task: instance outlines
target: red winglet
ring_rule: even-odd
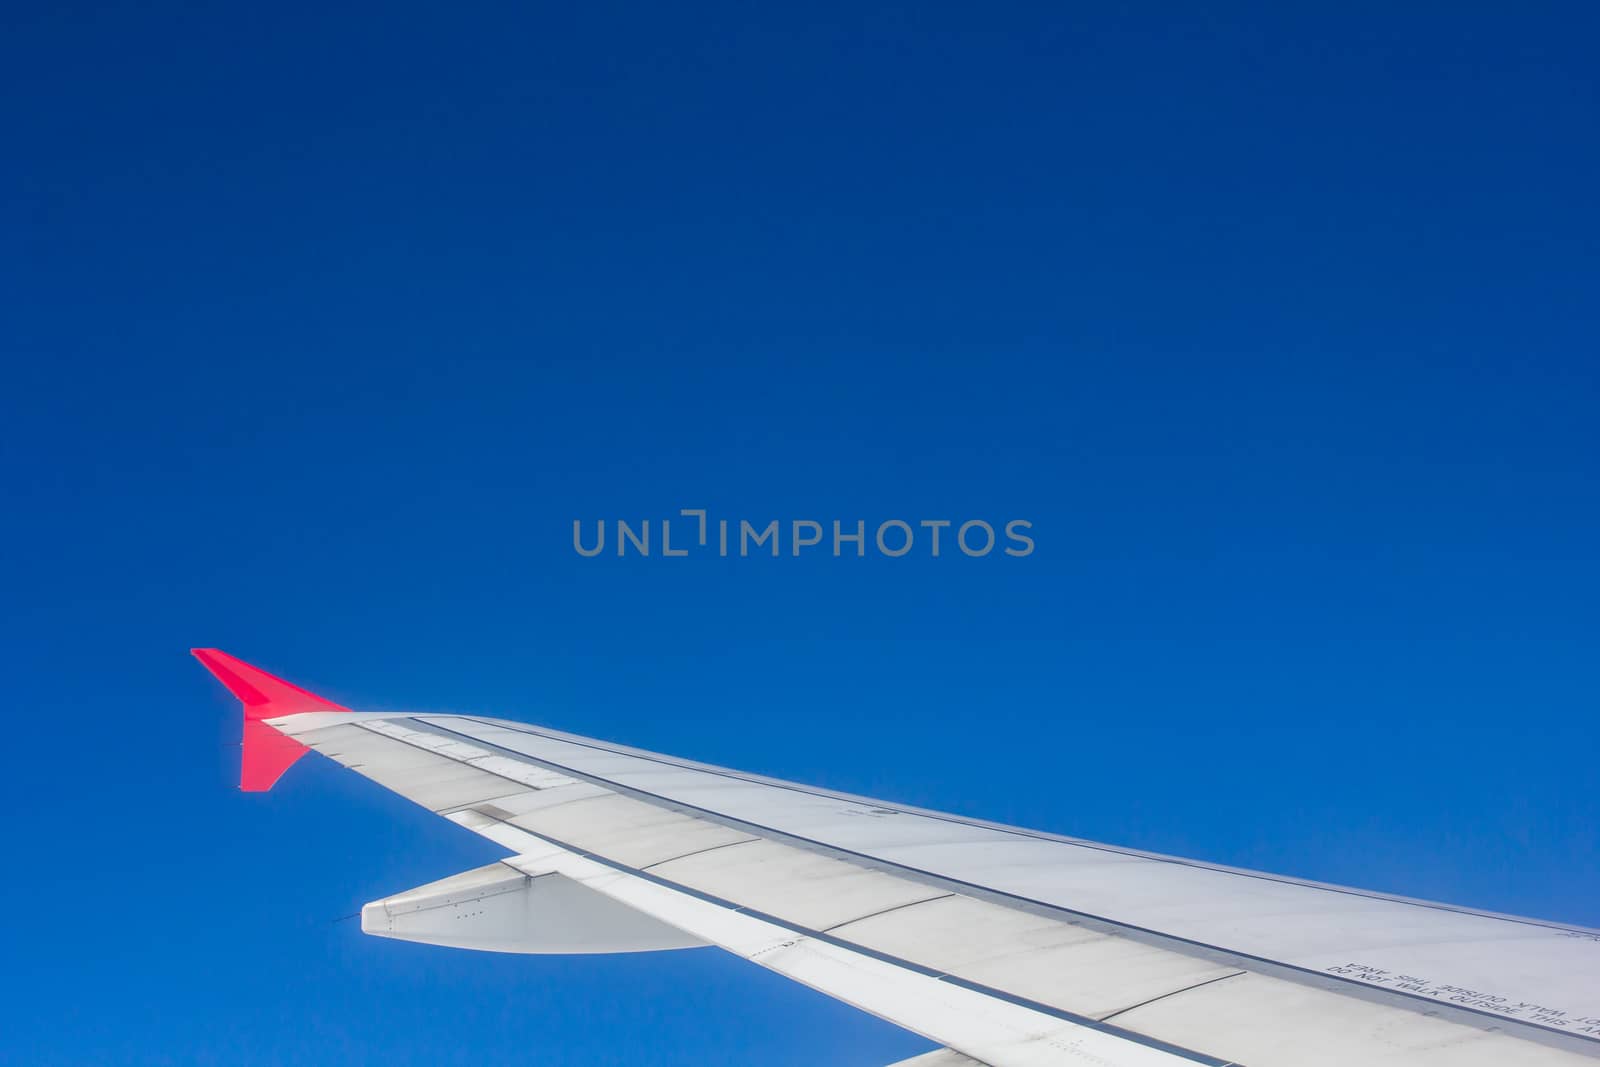
[[[348,709],[317,696],[216,649],[191,649],[192,654],[243,703],[244,725],[240,788],[245,791],[267,791],[285,771],[307,751],[306,746],[259,720],[310,711],[344,711]]]

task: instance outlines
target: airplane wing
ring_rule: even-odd
[[[245,705],[243,789],[263,790],[310,748],[507,849],[505,860],[366,905],[361,928],[381,936],[508,952],[610,952],[715,945],[944,1045],[905,1066],[1078,1067],[1577,1067],[1600,1059],[1600,931],[1240,870],[948,815],[719,768],[520,723],[476,716],[350,712],[212,648],[194,653]]]

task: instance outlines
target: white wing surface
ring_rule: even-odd
[[[215,650],[195,653],[246,705],[244,788],[265,789],[308,747],[507,849],[505,861],[367,905],[362,927],[373,934],[504,951],[590,953],[715,945],[936,1041],[947,1048],[914,1062],[934,1064],[1269,1067],[1574,1067],[1600,1059],[1600,932],[1165,857],[816,789],[511,722],[474,716],[349,712]]]

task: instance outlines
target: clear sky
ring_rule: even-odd
[[[19,1064],[888,1063],[925,1043],[713,951],[589,959],[493,957],[364,938],[349,919],[362,903],[496,858],[495,848],[314,757],[264,797],[236,792],[238,708],[186,652],[213,644],[351,706],[489,712],[811,783],[1214,861],[1599,927],[1600,477],[1596,7],[1590,4],[819,7],[163,5],[42,4],[7,12],[0,325],[6,876],[0,880],[0,1063]],[[1028,557],[579,558],[571,521],[662,519],[687,506],[738,520],[1028,519],[1038,548]]]

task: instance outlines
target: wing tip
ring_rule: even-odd
[[[236,697],[244,704],[246,719],[259,719],[311,711],[347,711],[350,710],[215,648],[192,648],[190,653]]]
[[[315,711],[345,711],[349,710],[234,657],[217,648],[191,648],[190,653],[241,702],[244,721],[239,789],[246,792],[263,792],[269,790],[287,769],[307,751],[306,746],[261,721],[271,717]]]

